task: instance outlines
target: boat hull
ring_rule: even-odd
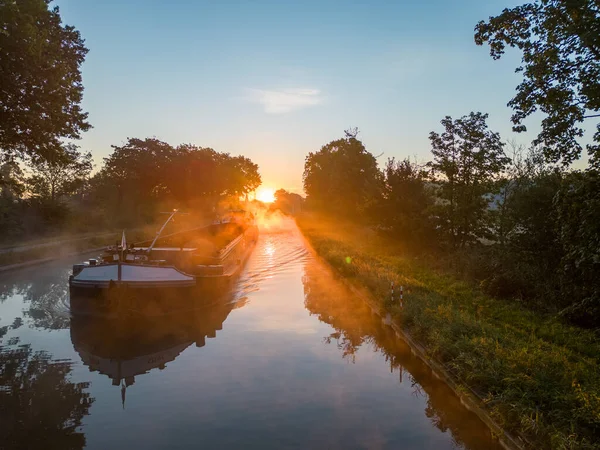
[[[121,276],[115,275],[115,268],[119,271],[119,264],[110,264],[88,267],[69,279],[71,311],[75,314],[83,314],[101,311],[108,314],[120,314],[127,311],[137,313],[154,315],[201,305],[209,305],[215,303],[228,294],[244,266],[256,243],[256,234],[247,234],[234,248],[228,249],[227,257],[232,260],[221,274],[191,275],[171,266],[153,267],[144,265],[120,264]],[[140,279],[140,271],[150,271],[154,274],[144,274],[145,279]],[[100,269],[104,270],[103,274],[93,274]],[[87,268],[88,274],[83,273]]]

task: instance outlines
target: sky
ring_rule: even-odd
[[[476,46],[473,39],[475,23],[519,3],[510,0],[418,1],[257,0],[253,1],[56,0],[64,22],[79,29],[90,51],[83,66],[84,107],[94,128],[83,135],[79,143],[83,150],[92,151],[98,168],[113,146],[122,144],[130,137],[156,137],[171,144],[190,143],[248,157],[259,165],[264,187],[301,192],[305,155],[342,136],[345,129],[358,126],[361,140],[382,166],[389,157],[403,158],[409,156],[425,162],[430,158],[429,132],[442,131],[440,121],[444,116],[460,117],[472,111],[488,112],[488,124],[504,138],[528,145],[539,129],[539,120],[528,120],[528,134],[511,133],[509,102],[521,77],[514,73],[521,56],[513,50],[498,62],[491,59],[488,48]]]

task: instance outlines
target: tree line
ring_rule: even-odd
[[[20,237],[67,229],[72,231],[99,230],[117,226],[131,226],[154,222],[159,212],[176,208],[193,211],[199,215],[211,216],[222,201],[235,201],[257,188],[261,182],[258,166],[246,157],[236,156],[189,144],[174,146],[154,138],[141,139],[131,138],[122,146],[113,146],[113,152],[105,158],[99,171],[92,175],[91,155],[70,144],[47,159],[28,159],[24,170],[16,161],[5,162],[0,168],[2,184],[0,195],[0,225],[6,238]]]
[[[381,170],[376,158],[357,137],[357,130],[348,130],[343,138],[331,142],[306,157],[303,179],[308,206],[319,211],[360,222],[404,243],[404,247],[419,254],[435,255],[435,261],[446,261],[447,266],[475,280],[490,294],[519,300],[533,309],[558,313],[581,326],[596,327],[600,325],[600,115],[600,8],[595,0],[539,0],[509,9],[476,25],[474,38],[477,45],[489,44],[492,58],[499,59],[510,46],[522,52],[522,64],[515,71],[523,75],[515,96],[508,104],[514,111],[512,119],[514,132],[526,131],[525,120],[536,111],[544,112],[540,133],[527,149],[514,143],[509,145],[487,125],[488,114],[474,112],[459,118],[446,117],[441,120],[441,129],[430,132],[431,160],[422,163],[408,159],[389,159]],[[584,170],[572,170],[572,163],[582,156],[585,130],[595,126],[597,131],[587,143],[588,165]]]
[[[156,212],[163,208],[193,208],[196,212],[208,214],[224,199],[242,197],[261,184],[257,165],[247,158],[189,144],[173,146],[157,139],[129,139],[124,145],[116,146],[94,175],[91,153],[82,151],[76,144],[82,133],[91,128],[87,113],[82,110],[83,87],[80,68],[88,51],[79,32],[74,27],[62,24],[59,8],[50,6],[51,0],[10,0],[0,2],[2,29],[0,36],[0,221],[1,239],[8,240],[60,230],[78,231],[144,223],[153,220]]]
[[[547,163],[540,148],[536,146],[526,149],[513,143],[507,147],[498,134],[488,130],[485,114],[473,113],[458,119],[442,119],[443,131],[430,134],[432,159],[422,164],[410,159],[388,159],[383,168],[379,170],[376,158],[357,137],[352,135],[333,141],[307,156],[304,174],[307,208],[370,226],[380,233],[403,243],[407,251],[445,261],[449,267],[475,280],[490,294],[519,300],[532,308],[561,313],[580,325],[598,326],[600,314],[600,247],[600,175],[596,169],[569,170],[559,165]]]

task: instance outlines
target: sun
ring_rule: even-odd
[[[275,201],[275,191],[270,188],[262,187],[257,190],[256,195],[256,199],[265,203],[271,203]]]

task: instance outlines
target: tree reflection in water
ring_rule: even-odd
[[[53,360],[49,353],[42,351],[33,351],[29,345],[17,345],[19,339],[15,339],[6,346],[0,345],[0,435],[1,447],[16,449],[82,449],[85,445],[85,435],[78,431],[83,417],[89,414],[89,409],[94,400],[85,390],[89,387],[89,383],[74,383],[69,380],[72,368],[70,362],[61,360]]]
[[[501,448],[499,444],[492,439],[490,431],[484,426],[476,415],[465,408],[447,385],[435,377],[429,368],[412,353],[410,347],[396,335],[393,329],[383,324],[381,318],[373,312],[367,304],[338,283],[331,283],[332,275],[318,265],[309,263],[305,267],[305,274],[303,278],[305,305],[310,314],[317,316],[320,321],[330,325],[336,330],[322,340],[328,344],[335,343],[342,353],[342,358],[352,363],[356,362],[361,347],[366,347],[383,354],[390,367],[390,372],[397,372],[400,383],[407,381],[412,385],[413,395],[426,397],[425,414],[437,428],[443,432],[450,431],[456,445],[471,448]]]
[[[24,304],[26,305],[25,316],[31,319],[31,325],[36,328],[49,329],[67,329],[69,325],[68,296],[68,278],[70,270],[63,267],[55,268],[45,267],[43,271],[36,272],[36,276],[31,276],[31,270],[20,271],[9,275],[0,282],[0,304],[13,295],[19,295],[23,297]]]

